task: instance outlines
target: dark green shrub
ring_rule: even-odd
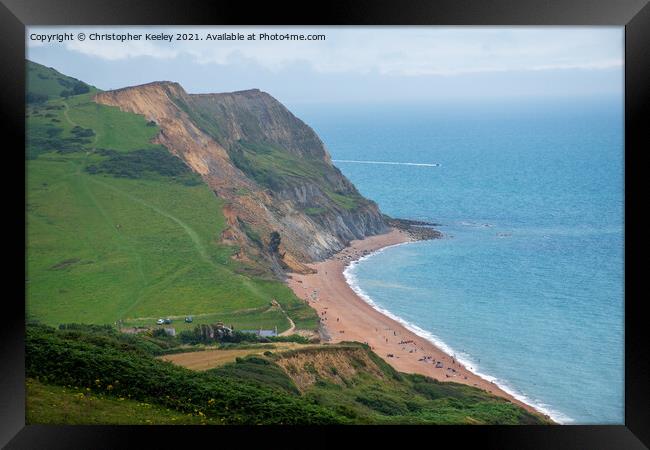
[[[186,175],[193,175],[189,167],[179,158],[171,154],[164,148],[158,148],[136,150],[126,153],[122,153],[104,150],[101,154],[108,157],[106,160],[102,161],[94,166],[91,173],[104,173],[119,177],[138,179],[151,174],[158,174],[163,176],[174,177]]]
[[[95,136],[95,132],[91,129],[84,128],[77,126],[75,126],[71,131],[77,138],[90,137],[91,137]]]
[[[378,392],[366,392],[357,396],[355,400],[360,403],[374,410],[386,415],[399,415],[407,413],[409,411],[402,402],[398,400]]]
[[[158,329],[153,330],[152,335],[153,337],[160,338],[164,338],[168,337],[168,335],[165,331],[165,330],[161,328],[156,328]]]
[[[89,86],[84,83],[80,81],[76,81],[78,82],[75,82],[72,89],[72,93],[73,95],[77,95],[90,92],[89,91]]]
[[[335,415],[321,407],[308,404],[300,398],[277,389],[265,387],[259,384],[222,374],[195,372],[120,347],[110,336],[76,330],[57,331],[51,328],[42,326],[28,326],[26,336],[26,374],[46,383],[87,387],[93,390],[105,392],[110,384],[110,394],[162,405],[166,407],[190,413],[200,411],[209,416],[222,419],[224,423],[237,424],[325,424],[338,422]],[[250,362],[251,366],[262,368],[270,366]]]
[[[61,134],[63,130],[60,128],[48,128],[46,131],[46,135],[47,133],[48,137],[52,138]]]
[[[44,103],[48,100],[48,96],[45,94],[41,94],[30,92],[29,91],[26,95],[26,103],[31,104],[40,104]]]

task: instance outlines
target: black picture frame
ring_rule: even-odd
[[[642,152],[645,127],[642,117],[649,117],[648,101],[650,86],[650,7],[647,0],[564,0],[482,0],[406,1],[365,0],[345,3],[265,2],[254,6],[244,1],[230,2],[151,0],[114,0],[0,0],[0,46],[2,58],[0,73],[0,100],[4,173],[17,174],[16,179],[4,175],[3,205],[10,199],[15,212],[6,215],[6,223],[16,228],[6,232],[5,241],[15,243],[16,256],[6,254],[5,260],[12,259],[16,275],[9,278],[15,290],[5,292],[0,330],[0,446],[11,448],[128,448],[143,440],[159,447],[186,445],[200,438],[221,446],[225,436],[235,438],[240,446],[252,439],[274,441],[290,436],[280,428],[265,428],[88,426],[25,426],[24,327],[25,323],[23,267],[15,263],[25,251],[24,230],[24,205],[15,184],[25,176],[18,168],[24,165],[25,25],[428,25],[608,25],[625,26],[625,173],[626,212],[625,237],[632,236],[634,245],[626,249],[625,344],[625,424],[618,426],[496,426],[474,427],[457,426],[439,427],[349,427],[323,430],[301,428],[300,438],[307,446],[317,442],[319,435],[334,437],[334,433],[361,434],[363,439],[382,442],[390,435],[399,434],[407,446],[418,439],[440,446],[443,439],[456,445],[473,444],[489,448],[535,449],[540,448],[620,449],[646,448],[650,445],[649,414],[650,360],[646,343],[650,341],[642,310],[645,297],[635,295],[631,287],[639,279],[631,275],[635,265],[628,263],[642,251],[634,238],[640,236],[633,227],[640,222],[628,219],[637,210],[638,174],[643,165],[634,163]]]

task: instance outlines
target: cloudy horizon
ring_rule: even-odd
[[[251,27],[28,27],[26,32],[27,58],[104,89],[112,89],[160,80],[177,81],[190,93],[220,92],[258,88],[290,103],[395,100],[411,101],[513,98],[581,97],[623,96],[624,35],[622,27]],[[107,33],[258,33],[325,34],[324,41],[135,41],[123,42],[90,40],[46,43],[30,40],[30,34],[65,33]]]

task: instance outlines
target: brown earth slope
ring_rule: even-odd
[[[344,248],[349,241],[389,230],[376,204],[364,198],[331,162],[330,156],[315,132],[271,96],[258,90],[252,90],[221,94],[189,94],[176,82],[155,82],[148,84],[99,93],[94,97],[95,102],[118,107],[124,111],[140,114],[157,123],[161,130],[154,141],[163,145],[201,176],[218,196],[227,201],[224,210],[228,226],[221,236],[221,241],[242,247],[237,257],[246,260],[265,260],[279,274],[283,268],[299,272],[310,271],[304,264],[321,260]],[[272,232],[279,232],[280,245],[276,252],[270,244]]]

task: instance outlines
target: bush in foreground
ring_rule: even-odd
[[[26,336],[26,371],[28,376],[33,377],[44,383],[85,387],[98,391],[108,391],[113,395],[154,403],[183,412],[200,412],[214,418],[220,418],[224,423],[237,424],[319,424],[338,423],[338,418],[328,411],[289,394],[284,394],[275,389],[265,388],[255,384],[190,370],[157,360],[136,346],[127,343],[119,345],[119,341],[96,333],[72,329],[56,330],[43,326],[28,326]]]

